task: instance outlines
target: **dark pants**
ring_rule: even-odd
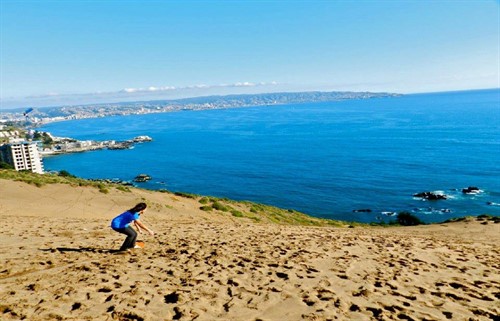
[[[137,236],[137,232],[130,226],[129,226],[125,228],[119,228],[113,229],[116,231],[123,234],[127,235],[127,237],[123,243],[120,249],[121,252],[130,248],[134,248]]]

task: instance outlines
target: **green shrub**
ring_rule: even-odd
[[[243,213],[237,210],[231,210],[231,214],[235,217],[242,217],[244,216]]]
[[[65,170],[61,170],[60,172],[59,170],[58,176],[65,177],[77,178],[75,176],[71,174],[67,171]]]
[[[131,192],[131,191],[128,187],[120,185],[116,187],[116,189],[124,192]]]
[[[107,188],[104,184],[100,183],[98,184],[97,185],[98,190],[99,188],[99,192],[106,194],[110,193],[109,192],[109,188],[108,190]]]
[[[8,169],[13,170],[14,168],[13,166],[7,163],[0,161],[0,169]]]
[[[199,201],[199,203],[204,204],[208,204],[209,202],[209,198],[207,197],[202,197]]]
[[[231,210],[231,208],[219,202],[214,202],[212,205],[213,208],[220,211],[227,212]]]
[[[200,210],[207,211],[211,211],[213,210],[212,206],[208,205],[204,205],[206,206],[202,206],[201,205]]]
[[[396,222],[399,224],[405,226],[412,226],[424,224],[419,218],[413,215],[408,212],[401,212],[397,215]]]
[[[109,189],[105,188],[101,188],[103,189],[99,189],[99,192],[106,194],[110,193],[109,192]]]
[[[256,222],[260,222],[263,220],[259,217],[253,216],[250,216],[249,218]]]
[[[178,196],[181,196],[182,197],[194,199],[197,198],[197,195],[183,192],[175,192],[174,194]]]

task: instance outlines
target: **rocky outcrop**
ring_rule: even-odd
[[[481,191],[478,187],[470,186],[466,188],[464,188],[462,189],[462,193],[465,194],[477,194],[481,192]]]
[[[146,174],[141,174],[137,175],[134,179],[135,182],[144,182],[148,181],[152,179],[151,176],[150,176]]]
[[[440,194],[432,192],[422,192],[418,193],[413,195],[413,196],[428,200],[446,200],[447,198],[447,196],[443,194]]]

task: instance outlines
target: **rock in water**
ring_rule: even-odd
[[[428,200],[446,200],[447,198],[447,196],[442,194],[438,194],[433,192],[423,192],[415,194],[412,196],[422,198]]]
[[[141,174],[137,175],[134,179],[135,182],[144,182],[148,181],[152,179],[151,176],[150,176],[146,174]]]
[[[462,193],[467,194],[477,194],[481,192],[479,188],[478,187],[470,186],[466,188],[464,188],[462,189]]]

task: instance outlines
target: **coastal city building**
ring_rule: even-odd
[[[0,130],[0,138],[4,138],[19,137],[20,134],[19,131],[15,130],[10,131],[6,131]]]
[[[42,160],[38,151],[37,142],[25,142],[10,143],[6,144],[0,146],[0,160],[13,166],[15,170],[19,171],[22,170],[28,170],[36,173],[43,174],[44,170]]]

